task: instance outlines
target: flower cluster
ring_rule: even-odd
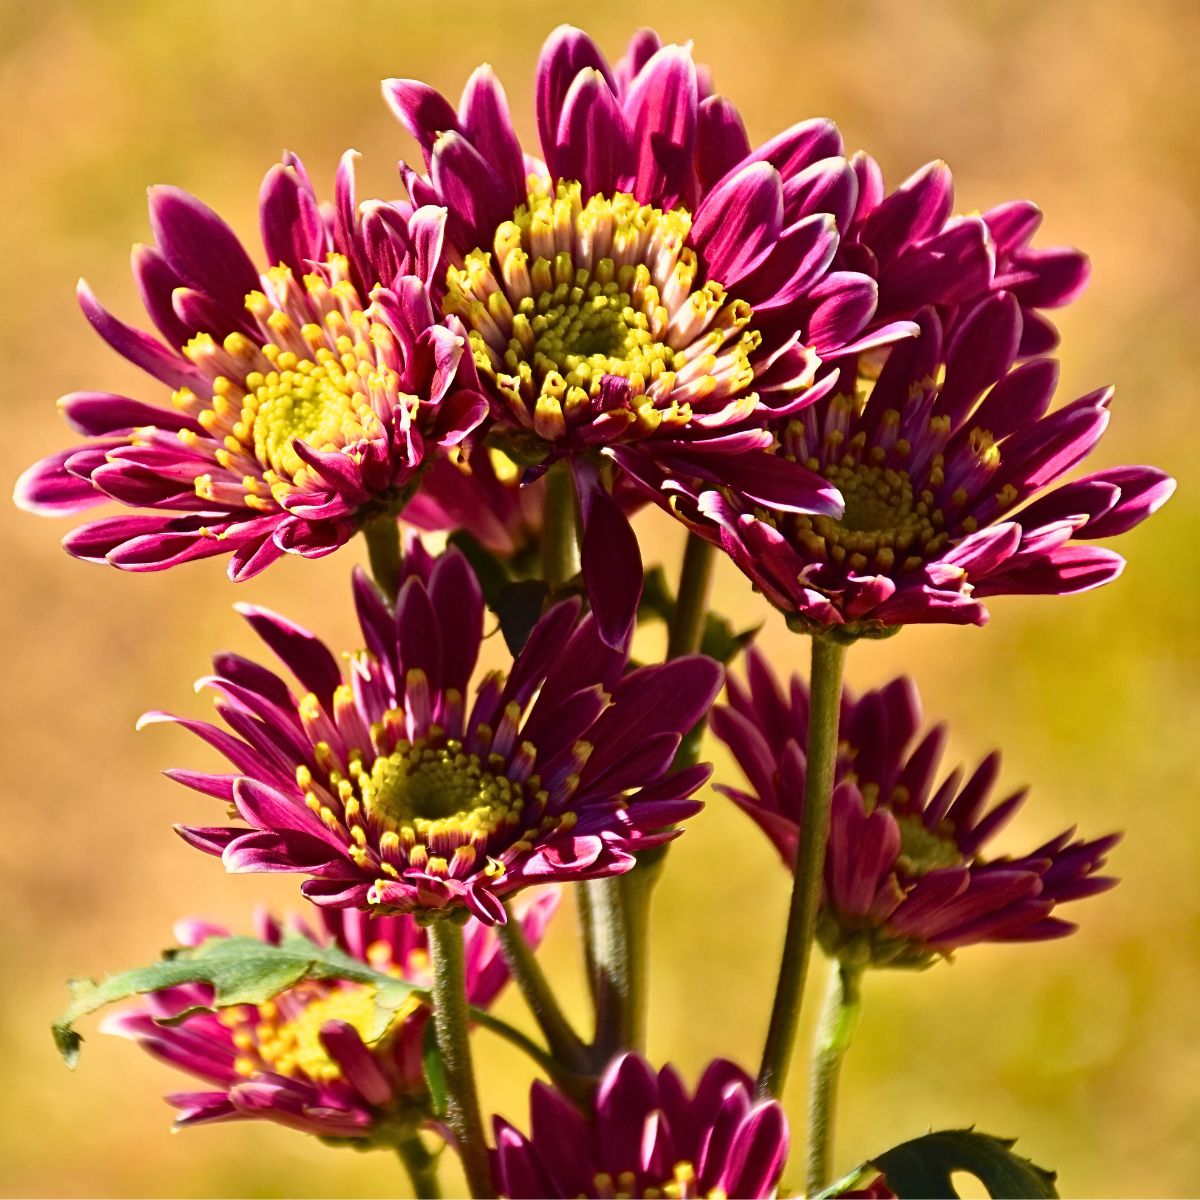
[[[642,30],[614,65],[583,32],[564,25],[544,45],[533,85],[537,145],[523,144],[492,69],[474,71],[457,106],[418,80],[385,80],[384,100],[418,145],[421,162],[399,164],[404,199],[359,201],[350,151],[323,206],[299,159],[287,154],[261,185],[261,268],[220,216],[175,187],[150,190],[152,245],[135,248],[132,269],[154,335],[123,322],[80,285],[82,311],[104,340],[160,388],[149,401],[102,392],[74,392],[59,403],[84,442],[46,457],[20,476],[15,500],[34,513],[75,515],[111,501],[135,511],[87,521],[64,540],[71,555],[139,573],[227,553],[230,578],[246,581],[285,554],[317,559],[364,533],[373,573],[352,573],[360,645],[339,659],[317,635],[253,603],[237,608],[286,671],[223,653],[204,679],[221,724],[151,712],[141,723],[178,723],[228,761],[222,771],[170,770],[167,776],[225,806],[216,824],[177,826],[181,838],[236,873],[296,873],[315,918],[259,919],[254,940],[191,920],[164,963],[77,988],[72,1014],[114,997],[144,996],[105,1026],[204,1082],[171,1098],[181,1126],[258,1117],[328,1139],[397,1149],[419,1195],[440,1195],[431,1136],[454,1146],[475,1197],[773,1197],[781,1189],[791,1136],[781,1103],[813,943],[836,962],[815,1054],[806,1195],[830,1195],[833,1102],[867,967],[922,967],[971,943],[1044,941],[1073,931],[1060,907],[1113,886],[1102,870],[1117,838],[1061,835],[1015,858],[988,850],[1026,793],[992,801],[1000,756],[942,775],[945,726],[924,731],[916,686],[907,676],[855,697],[840,684],[845,645],[913,623],[984,624],[994,595],[1078,593],[1115,579],[1125,560],[1099,542],[1127,533],[1168,500],[1175,482],[1153,466],[1122,466],[1076,475],[1110,421],[1111,388],[1055,407],[1057,330],[1048,316],[1084,290],[1089,262],[1077,249],[1033,245],[1042,214],[1023,200],[960,216],[948,167],[935,161],[889,193],[871,156],[849,153],[832,121],[805,118],[758,145],[690,50]],[[668,845],[702,808],[701,736],[709,724],[743,769],[746,787],[718,787],[764,830],[795,878],[778,982],[757,1077],[717,1057],[690,1092],[675,1069],[644,1059],[648,906]],[[813,644],[813,681],[782,684],[753,648],[716,709],[728,662],[744,645],[706,605],[713,545]],[[490,1146],[470,1055],[472,1022],[502,1033],[553,1080],[532,1085],[528,1132],[492,1113]],[[548,884],[574,885],[595,1031],[585,1040],[561,1008],[536,952],[559,896]],[[689,530],[678,594],[646,578],[631,515],[653,501]],[[861,1167],[842,1195],[886,1196],[929,1149],[918,1139]],[[511,976],[530,1005],[540,1042],[486,1010]],[[647,611],[670,622],[665,661],[633,659],[633,634]],[[1044,1195],[1049,1174],[1009,1155],[1003,1186]],[[234,981],[197,963],[218,944]],[[939,1180],[963,1164],[942,1159],[912,1178]],[[965,1161],[1008,1152],[1000,1139],[982,1139]],[[383,996],[409,998],[380,1028]]]
[[[375,1037],[376,1006],[371,985],[338,981],[310,981],[291,987],[265,1003],[211,1011],[211,989],[197,983],[151,993],[140,1006],[106,1017],[104,1031],[134,1040],[150,1054],[203,1081],[209,1090],[171,1094],[177,1128],[229,1120],[264,1119],[326,1138],[381,1139],[429,1120],[430,1104],[422,1060],[430,1007],[416,995],[393,1017],[383,1038]],[[378,971],[427,987],[430,969],[426,935],[410,915],[374,917],[358,910],[321,909],[316,931],[299,917],[290,919],[290,928],[318,944],[331,945]],[[468,1002],[479,1009],[491,1006],[509,979],[494,932],[474,921],[466,929],[466,986]],[[550,888],[534,896],[521,917],[526,939],[536,947],[557,906],[559,891]],[[181,946],[197,947],[210,938],[228,936],[228,930],[205,921],[179,921],[175,934]],[[277,919],[262,911],[256,914],[255,935],[268,945],[278,945],[284,931]]]
[[[1119,837],[1112,835],[1089,841],[1073,839],[1071,830],[1018,857],[985,859],[980,855],[1026,799],[1024,789],[989,804],[999,771],[1000,755],[993,752],[965,779],[957,769],[938,779],[948,729],[942,724],[921,734],[921,703],[912,679],[902,678],[856,697],[847,690],[842,698],[836,779],[824,875],[824,904],[818,935],[828,954],[848,961],[901,966],[921,965],[964,946],[985,941],[1034,941],[1064,936],[1076,928],[1055,913],[1058,905],[1109,889],[1117,880],[1098,873]],[[749,652],[746,684],[729,677],[728,704],[713,711],[712,731],[728,745],[752,790],[718,787],[764,830],[790,869],[795,859],[803,810],[810,697],[804,681],[794,675],[785,693],[758,652]]]

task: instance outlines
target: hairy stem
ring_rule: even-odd
[[[394,516],[384,515],[365,523],[362,531],[367,544],[370,569],[375,582],[390,603],[394,603],[397,595],[402,564],[399,524]]]
[[[852,1039],[860,1015],[861,999],[861,968],[839,962],[832,969],[813,1051],[808,1133],[807,1194],[814,1195],[829,1184],[831,1177],[837,1091],[841,1065]]]
[[[592,982],[596,1011],[595,1047],[602,1062],[621,1050],[640,1048],[644,1039],[645,1011],[645,989],[634,974],[644,968],[644,962],[639,961],[632,940],[622,876],[583,882],[581,886],[587,890],[592,917],[594,977]]]
[[[477,1198],[493,1195],[488,1149],[480,1111],[469,1039],[462,927],[449,918],[440,916],[428,925],[428,941],[432,965],[435,1033],[446,1084],[447,1123],[454,1135],[471,1195]]]
[[[416,1200],[440,1200],[442,1194],[438,1177],[437,1156],[428,1150],[417,1133],[413,1132],[397,1142],[396,1147],[397,1153],[410,1179]]]
[[[712,570],[716,551],[712,544],[689,531],[682,561],[674,615],[669,627],[667,658],[672,659],[698,652],[702,641],[707,613]]]
[[[757,1084],[759,1096],[781,1096],[791,1062],[818,913],[829,829],[830,812],[837,748],[842,676],[846,646],[831,639],[818,636],[812,638],[812,665],[804,804],[789,914],[772,1012]]]
[[[567,1071],[582,1072],[588,1067],[585,1046],[564,1015],[537,958],[526,940],[519,921],[515,919],[510,908],[508,924],[497,927],[502,949],[512,977],[522,992],[545,1037],[552,1054]]]

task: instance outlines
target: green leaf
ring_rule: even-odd
[[[505,642],[514,657],[519,654],[542,613],[549,588],[543,580],[523,580],[507,584],[501,590],[492,607],[498,617]]]
[[[638,616],[640,620],[655,618],[668,622],[673,618],[675,609],[675,599],[666,581],[662,565],[657,565],[644,574],[642,598],[639,603]]]
[[[902,1198],[923,1198],[933,1200],[959,1197],[952,1184],[952,1174],[959,1170],[977,1177],[994,1200],[1039,1200],[1057,1197],[1055,1174],[1012,1152],[1015,1139],[1004,1139],[966,1129],[933,1132],[901,1144],[870,1161],[885,1177],[890,1189]]]
[[[427,999],[428,990],[375,970],[333,946],[321,946],[295,932],[285,934],[279,945],[271,945],[250,936],[211,937],[198,947],[168,951],[161,962],[112,975],[98,982],[88,979],[70,981],[71,1003],[52,1029],[55,1044],[68,1066],[75,1067],[82,1039],[73,1026],[82,1017],[108,1005],[141,994],[188,983],[204,983],[214,988],[213,1008],[262,1003],[304,980],[341,979],[375,986],[376,1022],[368,1041],[383,1036],[398,1011],[413,994]],[[175,1018],[176,1022],[190,1014],[186,1011]]]
[[[731,624],[724,618],[711,613],[707,615],[701,641],[700,652],[725,666],[741,653],[754,639],[761,628],[761,623],[740,632],[735,633]]]
[[[437,1044],[436,1031],[433,1020],[429,1020],[426,1027],[423,1043],[423,1069],[430,1096],[433,1115],[440,1118],[446,1115],[448,1091],[443,1061]]]

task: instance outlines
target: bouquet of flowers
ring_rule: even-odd
[[[151,245],[136,249],[132,267],[154,334],[124,322],[80,284],[82,311],[109,346],[148,374],[147,400],[83,390],[59,402],[81,441],[34,464],[17,483],[17,504],[48,516],[123,505],[67,534],[70,555],[137,573],[220,556],[238,583],[287,555],[322,558],[363,535],[371,564],[349,582],[362,639],[341,659],[313,632],[254,604],[237,605],[275,663],[219,652],[207,677],[219,724],[148,713],[143,723],[177,721],[228,761],[219,773],[177,768],[167,775],[216,802],[214,824],[176,831],[231,872],[298,874],[303,910],[280,919],[261,910],[241,933],[190,917],[160,960],[95,981],[79,980],[54,1036],[69,1062],[79,1053],[78,1019],[116,1002],[104,1025],[200,1082],[170,1096],[178,1124],[270,1120],[330,1143],[396,1151],[418,1196],[439,1196],[442,1153],[457,1156],[473,1197],[954,1196],[951,1173],[968,1170],[995,1196],[1053,1196],[1054,1175],[1014,1153],[1011,1142],[967,1128],[926,1133],[889,1150],[867,1144],[848,1175],[830,1162],[837,1086],[869,971],[926,967],[973,943],[1038,941],[1071,934],[1074,903],[1115,883],[1102,871],[1116,835],[1066,832],[1013,858],[990,847],[1026,794],[1000,792],[997,753],[968,774],[942,768],[946,726],[927,727],[910,677],[855,696],[842,683],[848,650],[916,624],[984,624],[992,596],[1077,593],[1116,579],[1124,560],[1107,545],[1165,503],[1174,481],[1147,465],[1076,473],[1109,423],[1111,388],[1055,406],[1054,310],[1079,296],[1090,270],[1080,251],[1032,244],[1042,214],[1025,200],[956,216],[952,177],[939,160],[890,190],[871,156],[848,153],[832,122],[805,119],[758,146],[689,50],[641,30],[614,65],[582,31],[563,26],[545,43],[534,80],[537,145],[522,144],[492,69],[472,73],[458,105],[414,79],[385,80],[383,96],[422,154],[400,168],[405,200],[359,199],[353,151],[343,157],[327,204],[294,154],[268,170],[260,192],[261,256],[195,197],[166,186],[150,191]],[[767,835],[793,885],[770,1019],[757,1063],[713,1059],[697,1080],[646,1058],[648,920],[657,882],[708,792],[707,731],[729,747],[742,777],[714,787]],[[793,630],[796,662],[772,662],[708,602],[713,565],[723,554]],[[537,949],[559,907],[575,909],[595,1022],[583,1030],[564,1013]],[[790,1121],[782,1106],[814,944],[830,964],[806,1123]],[[472,1040],[505,1037],[530,1060],[529,1114],[484,1114],[478,1097]],[[655,504],[687,528],[681,565],[646,565],[630,517]],[[539,1033],[534,1038],[490,1011],[510,983],[525,997]],[[663,661],[634,661],[631,638],[642,622],[666,623]],[[504,668],[479,670],[484,637],[503,643]]]

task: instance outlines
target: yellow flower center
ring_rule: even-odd
[[[384,435],[384,422],[398,407],[415,414],[418,399],[399,390],[396,344],[390,329],[366,315],[364,302],[348,277],[349,266],[343,256],[331,255],[320,271],[296,280],[288,267],[275,267],[266,273],[266,292],[251,292],[245,307],[262,334],[258,340],[236,331],[219,342],[207,333],[197,334],[183,351],[210,382],[212,397],[205,400],[187,387],[175,392],[174,403],[195,418],[217,445],[213,470],[195,478],[195,491],[202,499],[271,511],[295,491],[314,484],[315,476],[294,450],[298,440],[317,451],[338,451],[359,459],[364,441]],[[186,429],[178,435],[187,446],[200,446],[198,436]]]
[[[342,1077],[340,1069],[326,1051],[320,1035],[327,1022],[338,1021],[351,1025],[368,1045],[376,1030],[377,1012],[374,987],[348,984],[326,991],[304,984],[285,993],[281,1004],[271,1000],[257,1007],[224,1009],[219,1017],[231,1030],[238,1056],[234,1068],[240,1076],[249,1077],[266,1070],[292,1078],[305,1077],[318,1082],[328,1082]]]
[[[852,570],[889,570],[898,563],[902,569],[914,569],[940,549],[948,540],[943,528],[943,516],[930,489],[917,492],[907,471],[896,468],[845,462],[826,467],[822,473],[840,490],[846,505],[841,519],[822,516],[800,517],[796,523],[797,533],[806,532],[824,542],[824,553],[836,563],[846,563]]]
[[[318,350],[318,362],[282,355],[272,346],[264,350],[278,368],[266,375],[255,371],[246,377],[248,393],[243,401],[240,425],[248,426],[255,454],[260,462],[281,476],[293,477],[305,467],[293,446],[298,439],[315,450],[340,449],[363,439],[378,423],[367,396],[357,389],[358,377],[326,349]]]
[[[506,402],[517,425],[541,439],[556,440],[607,411],[614,437],[642,437],[661,426],[686,426],[696,408],[725,407],[754,381],[750,357],[762,338],[748,327],[753,312],[743,300],[727,300],[724,288],[713,280],[697,286],[699,263],[694,250],[685,244],[692,228],[690,213],[642,205],[628,192],[583,199],[579,183],[560,182],[552,194],[534,180],[527,201],[496,232],[491,250],[476,248],[448,272],[444,311],[460,316],[468,328],[476,364]],[[620,406],[596,403],[608,375],[628,381],[627,402]],[[749,413],[757,400],[750,394],[737,401]]]
[[[511,818],[517,818],[525,803],[521,786],[488,771],[477,755],[465,753],[456,741],[436,749],[419,743],[401,746],[387,756],[376,758],[367,772],[360,761],[351,761],[350,772],[360,792],[367,815],[405,840],[428,842],[442,835],[492,831]]]
[[[919,814],[909,813],[895,816],[901,835],[901,852],[897,859],[897,866],[910,876],[921,876],[936,869],[963,865],[963,856],[952,836],[945,835],[928,828]]]
[[[617,1200],[693,1200],[702,1194],[698,1191],[694,1165],[690,1161],[682,1160],[674,1165],[671,1177],[655,1184],[645,1183],[639,1187],[637,1172],[629,1171],[622,1172],[615,1177],[607,1172],[597,1173],[593,1178],[592,1196]],[[704,1194],[705,1200],[726,1200],[724,1190],[714,1189]]]

